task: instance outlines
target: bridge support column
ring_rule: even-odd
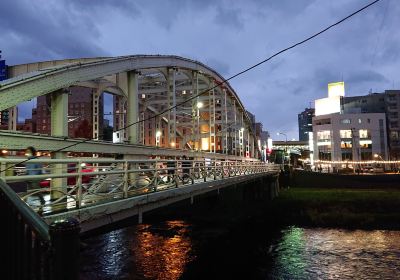
[[[168,139],[169,143],[167,143],[166,147],[175,147],[176,145],[176,107],[175,109],[176,103],[176,87],[175,83],[176,77],[176,72],[177,70],[173,68],[168,68],[167,71],[167,81],[168,107],[174,107],[173,109],[168,112]]]
[[[223,152],[224,154],[228,154],[228,118],[227,99],[227,93],[225,88],[223,88],[224,103],[223,112],[223,120],[224,122],[222,128],[222,140]]]
[[[64,89],[51,93],[51,136],[63,136],[68,137],[68,91]],[[57,199],[63,196],[63,193],[66,193],[67,189],[67,178],[54,178],[51,183],[51,199]],[[53,174],[61,174],[67,172],[66,164],[55,164],[54,168],[52,171]],[[66,158],[66,152],[59,151],[61,152],[55,152],[51,157],[57,159],[62,159]]]
[[[137,122],[139,118],[138,87],[138,73],[135,71],[129,71],[128,74],[128,83],[127,114],[127,126],[130,126],[127,128],[128,136],[128,143],[133,144],[137,144],[139,141],[138,137],[139,133],[138,129],[140,124],[131,124]]]

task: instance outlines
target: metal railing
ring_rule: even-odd
[[[16,166],[9,169],[7,173],[2,174],[3,180],[10,184],[24,182],[28,184],[28,189],[20,193],[21,198],[36,211],[44,215],[60,212],[70,209],[86,207],[92,205],[126,198],[147,193],[161,191],[172,188],[178,188],[212,180],[222,180],[227,178],[259,173],[273,173],[279,171],[280,165],[268,164],[258,161],[238,161],[214,159],[191,160],[187,159],[175,160],[119,160],[103,158],[99,159],[88,158],[84,159],[68,159],[36,159],[29,162],[39,170],[29,169],[29,173],[41,173],[37,175],[27,175],[27,168],[23,166]],[[0,163],[4,169],[20,161],[15,159],[0,159]]]
[[[2,218],[6,225],[2,228],[4,244],[0,252],[2,262],[1,271],[2,279],[63,279],[68,280],[77,279],[78,273],[79,235],[79,225],[77,221],[73,219],[58,221],[48,226],[43,219],[26,204],[21,199],[1,178],[0,180],[0,210]]]

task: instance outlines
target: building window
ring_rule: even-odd
[[[343,124],[350,124],[351,122],[351,120],[349,119],[342,119],[340,122]]]
[[[390,127],[393,128],[397,128],[398,126],[398,122],[396,121],[392,121],[394,122],[390,122]]]
[[[396,141],[399,139],[399,132],[397,131],[391,131],[390,135],[390,139]]]
[[[346,151],[342,152],[342,160],[344,161],[348,160],[352,160],[352,152],[350,151]]]
[[[358,122],[360,125],[362,122],[362,121],[359,117]]]
[[[341,141],[341,149],[351,149],[352,147],[352,141]]]
[[[360,129],[359,131],[359,135],[360,139],[370,139],[371,137],[371,136],[368,130],[364,129]]]
[[[317,134],[317,140],[327,140],[331,139],[330,132],[329,130],[326,130],[322,131],[318,131]]]
[[[369,119],[367,119],[367,123],[371,123],[371,120]]]
[[[352,138],[352,131],[350,130],[340,130],[340,138]]]

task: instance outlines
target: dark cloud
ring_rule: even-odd
[[[388,82],[388,79],[387,79],[381,74],[377,72],[370,70],[358,71],[356,70],[347,77],[346,76],[346,81],[350,83],[361,84],[361,83],[372,82]]]
[[[35,0],[16,0],[12,1],[0,1],[0,9],[3,13],[0,22],[1,46],[4,56],[10,64],[73,57],[137,54],[175,54],[198,60],[208,65],[226,77],[234,74],[264,59],[270,55],[312,34],[365,5],[369,0],[346,0],[326,1],[304,0],[251,0],[245,1],[217,0],[169,0],[138,1],[122,0]],[[257,120],[264,123],[264,128],[270,130],[274,136],[277,131],[287,132],[290,139],[297,136],[297,114],[310,104],[313,100],[327,96],[327,83],[344,79],[346,86],[346,95],[367,94],[369,90],[380,91],[391,88],[393,84],[400,85],[398,70],[400,35],[397,28],[400,24],[400,2],[391,0],[382,1],[319,37],[273,59],[267,63],[230,81],[246,107],[256,115]]]
[[[98,30],[91,20],[87,20],[68,10],[57,8],[52,9],[50,5],[43,8],[41,1],[15,0],[17,1],[0,1],[0,10],[5,11],[0,18],[0,32],[5,39],[3,47],[4,51],[11,63],[23,63],[41,60],[57,59],[71,57],[75,57],[98,56],[107,54],[96,44],[95,40],[100,34]]]

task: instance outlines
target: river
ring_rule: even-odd
[[[180,220],[137,225],[89,238],[84,240],[84,248],[81,254],[81,265],[80,280],[91,279],[201,279],[400,279],[400,231],[375,230],[371,231],[291,227],[273,231],[266,227],[250,226],[246,225],[238,229],[231,229],[217,225],[196,224]]]

